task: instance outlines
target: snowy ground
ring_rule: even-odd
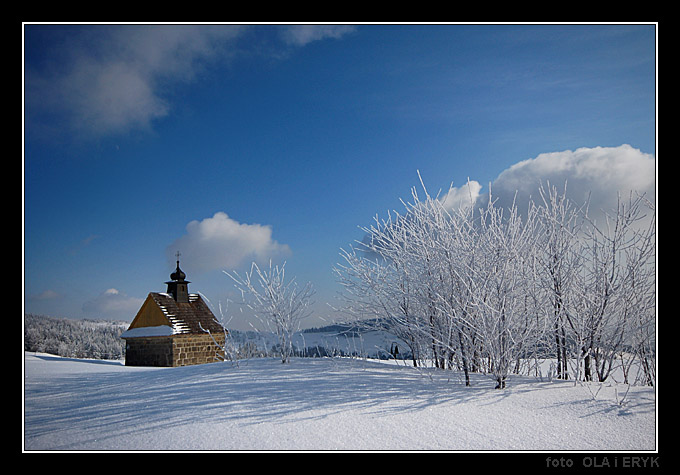
[[[176,368],[127,368],[119,361],[75,360],[43,354],[24,353],[24,451],[123,450],[127,451],[178,450],[448,450],[573,451],[606,450],[644,451],[656,449],[655,392],[649,387],[631,387],[620,405],[628,386],[592,383],[589,387],[571,382],[541,382],[523,376],[510,379],[507,390],[493,390],[494,383],[487,377],[475,374],[472,387],[465,387],[456,373],[413,368],[358,359],[302,358],[283,366],[278,359],[252,359],[235,364],[222,363]]]

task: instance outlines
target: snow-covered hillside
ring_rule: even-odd
[[[540,382],[528,377],[513,377],[505,390],[495,390],[492,379],[475,374],[472,387],[465,387],[456,373],[360,359],[334,358],[295,358],[286,366],[277,359],[267,358],[175,368],[125,367],[121,361],[78,360],[25,352],[24,449],[28,451],[57,450],[469,450],[610,450],[643,451],[656,449],[655,394],[653,388],[593,383],[588,386],[571,382]]]
[[[337,328],[327,327],[296,332],[291,339],[295,355],[302,356],[325,356],[329,355],[338,356],[355,356],[386,359],[390,357],[390,350],[393,344],[398,344],[403,351],[407,346],[400,340],[387,332],[380,330],[368,330],[354,331],[347,325],[336,325]],[[278,337],[273,332],[259,331],[231,331],[230,338],[233,346],[237,348],[248,342],[254,344],[259,350],[265,354],[271,353],[273,348],[277,347],[279,343]]]

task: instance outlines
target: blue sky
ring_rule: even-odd
[[[236,297],[231,280],[221,271],[245,270],[253,260],[286,262],[287,274],[316,287],[316,316],[330,320],[336,317],[327,307],[338,290],[331,273],[341,250],[363,236],[358,227],[369,225],[375,215],[401,209],[400,198],[408,199],[420,173],[430,190],[464,187],[469,177],[483,194],[490,184],[533,187],[533,178],[567,178],[602,192],[603,202],[616,190],[634,187],[655,194],[656,146],[656,25],[61,25],[25,24],[24,29],[24,112],[23,203],[24,311],[57,316],[131,320],[149,291],[164,291],[178,249],[192,291],[200,291],[215,305]],[[233,328],[248,327],[232,303]]]

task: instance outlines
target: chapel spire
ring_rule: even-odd
[[[176,254],[177,261],[176,262],[176,268],[174,272],[170,274],[171,281],[166,282],[167,286],[167,293],[172,295],[175,301],[179,303],[189,303],[188,294],[188,283],[191,283],[185,280],[186,274],[180,269],[179,260],[180,253],[179,250]]]

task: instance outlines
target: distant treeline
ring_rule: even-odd
[[[375,330],[385,330],[387,322],[387,320],[383,318],[376,318],[374,319],[366,319],[350,323],[335,323],[320,327],[314,327],[301,330],[302,333],[337,333],[338,335],[357,336],[365,332]]]
[[[130,323],[98,320],[80,320],[61,318],[30,314],[24,314],[24,351],[47,353],[65,357],[101,359],[124,359],[125,343],[120,337]]]

